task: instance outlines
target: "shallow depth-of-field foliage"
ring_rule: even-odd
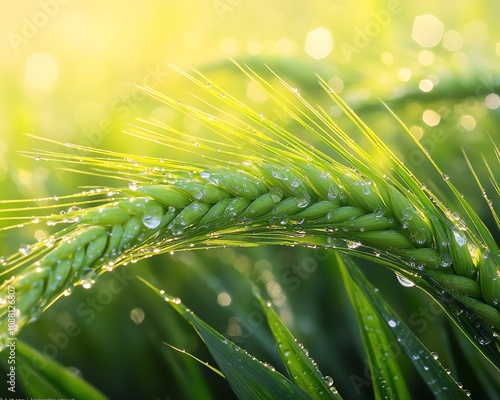
[[[29,303],[15,349],[16,393],[9,392],[6,378],[0,386],[0,397],[49,397],[170,399],[281,398],[496,398],[500,395],[498,219],[494,210],[499,197],[500,79],[498,72],[500,33],[494,18],[500,10],[496,2],[420,2],[416,5],[395,1],[284,2],[210,1],[191,6],[174,2],[102,3],[52,0],[20,3],[2,15],[0,130],[0,283],[38,267],[29,261],[53,250],[50,237],[73,222],[94,226],[104,213],[84,214],[86,208],[134,197],[151,200],[111,215],[98,232],[134,218],[145,233],[158,232],[146,245],[114,263],[126,246],[91,264],[99,269],[80,271],[75,287],[48,279],[41,285],[13,280],[18,307]],[[174,219],[181,207],[199,210],[198,202],[225,205],[213,219],[188,221],[194,211]],[[174,197],[146,189],[151,181],[179,185]],[[271,214],[237,214],[248,206],[261,210],[267,200]],[[0,354],[2,378],[10,369],[8,348]],[[384,240],[366,230],[398,232]],[[49,268],[70,268],[52,260]],[[0,337],[8,333],[4,320]]]

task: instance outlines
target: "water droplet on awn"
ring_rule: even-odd
[[[30,253],[31,249],[32,248],[28,245],[24,245],[19,248],[19,252],[24,256],[25,256]]]
[[[361,246],[361,243],[356,241],[351,241],[347,240],[346,243],[348,248],[351,249],[355,249]]]
[[[396,273],[396,276],[400,284],[405,287],[412,287],[416,285],[411,281],[404,277]]]

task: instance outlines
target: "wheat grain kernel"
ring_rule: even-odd
[[[214,204],[222,200],[230,197],[229,193],[226,192],[214,186],[209,184],[205,184],[194,182],[182,181],[184,182],[177,182],[174,186],[179,188],[183,190],[189,194],[194,200],[198,200],[210,204]]]
[[[457,274],[468,278],[475,279],[477,274],[467,243],[467,241],[463,234],[456,228],[452,227],[449,232],[450,253],[453,259],[460,262],[454,262],[453,267]]]
[[[250,217],[252,218],[267,214],[272,210],[275,205],[281,201],[283,194],[281,189],[276,188],[272,189],[277,189],[272,192],[274,193],[269,192],[260,196],[252,202],[242,214],[241,217]]]
[[[360,209],[350,206],[343,206],[333,210],[327,214],[327,218],[326,221],[333,224],[345,222],[345,221],[352,220],[365,214]]]
[[[313,204],[297,214],[292,216],[291,219],[298,220],[298,219],[313,220],[326,217],[329,213],[339,207],[339,203],[334,202],[325,200]]]
[[[223,172],[213,172],[210,176],[210,181],[229,193],[235,197],[242,197],[253,200],[265,193],[268,189],[263,190],[256,179],[242,173],[239,174],[231,171],[226,170]]]
[[[212,206],[208,212],[203,216],[199,222],[200,225],[203,226],[211,225],[215,223],[220,221],[220,220],[224,214],[224,212],[231,201],[229,197],[228,199],[224,199],[220,201],[216,204]]]
[[[141,220],[138,216],[134,216],[129,218],[126,222],[124,226],[124,231],[118,247],[118,254],[129,248],[144,227]]]
[[[86,224],[93,225],[110,225],[121,224],[128,220],[130,216],[128,212],[122,209],[110,205],[96,209],[92,209],[84,212],[81,218],[81,222]]]
[[[176,208],[181,209],[187,206],[191,201],[190,196],[184,192],[179,189],[172,186],[162,185],[148,185],[137,189],[136,192],[141,194],[146,195],[160,202],[167,206],[171,206]]]

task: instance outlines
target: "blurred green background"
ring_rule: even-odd
[[[217,1],[133,1],[23,0],[0,7],[0,200],[70,194],[81,186],[106,184],[97,179],[62,171],[59,164],[37,162],[18,153],[42,148],[69,151],[23,134],[28,133],[45,138],[125,152],[169,158],[168,150],[122,133],[137,118],[160,120],[192,135],[205,135],[203,128],[144,95],[137,87],[145,84],[176,98],[196,104],[183,80],[163,63],[168,62],[182,68],[196,68],[238,98],[283,125],[293,127],[289,118],[237,71],[230,59],[247,64],[275,83],[265,63],[300,90],[303,96],[327,109],[350,135],[357,134],[318,86],[316,73],[327,81],[430,187],[445,191],[441,177],[432,170],[379,100],[385,101],[408,126],[490,226],[494,226],[462,155],[463,147],[484,180],[489,178],[481,156],[496,164],[490,141],[499,142],[500,102],[500,30],[497,19],[500,9],[498,1],[314,1],[221,0]],[[158,286],[179,297],[210,324],[261,359],[280,366],[270,335],[260,321],[244,275],[256,281],[280,309],[280,315],[315,358],[324,374],[331,375],[345,398],[370,397],[370,385],[355,386],[356,377],[364,377],[366,366],[352,312],[329,256],[309,249],[261,248],[212,250],[162,256],[123,268],[128,277],[137,274],[153,279]],[[217,375],[161,343],[167,342],[192,352],[205,361],[211,358],[191,328],[147,292],[137,281],[122,278],[123,290],[105,300],[106,305],[94,310],[89,299],[106,296],[114,273],[101,278],[91,290],[76,289],[23,332],[22,337],[43,352],[70,367],[111,398],[170,399],[231,397],[228,385]],[[430,349],[446,348],[448,325],[443,325],[430,300],[415,289],[402,289],[392,274],[377,266],[367,266],[366,272],[419,334]],[[0,255],[14,253],[21,243],[29,243],[41,227],[0,232]],[[409,381],[417,391],[422,385],[407,364]],[[69,322],[77,323],[78,335],[64,337]],[[463,376],[459,376],[469,388],[482,385]],[[460,373],[460,357],[448,361]]]

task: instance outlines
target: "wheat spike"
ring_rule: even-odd
[[[153,96],[216,127],[224,135],[232,134],[236,139],[244,137],[259,150],[221,165],[223,161],[209,156],[218,152],[205,143],[207,165],[168,163],[155,159],[142,160],[151,171],[161,165],[162,173],[152,173],[144,182],[113,190],[113,201],[103,201],[97,206],[69,212],[63,218],[73,224],[51,240],[53,247],[38,252],[39,258],[10,257],[0,298],[6,299],[7,287],[15,287],[18,298],[18,323],[20,327],[36,317],[73,285],[90,286],[96,275],[130,261],[172,251],[231,244],[244,246],[269,243],[290,244],[321,244],[327,247],[336,247],[339,240],[344,241],[348,250],[364,246],[403,266],[409,273],[427,275],[496,330],[500,328],[499,298],[500,293],[498,250],[489,246],[447,216],[443,209],[429,200],[428,195],[412,177],[405,185],[384,175],[360,148],[351,143],[358,157],[350,156],[346,147],[336,142],[334,149],[352,165],[347,166],[319,152],[225,96],[224,101],[288,142],[284,145],[255,129],[249,137],[247,132],[183,105],[151,90]],[[320,113],[316,112],[318,120],[337,135],[329,136],[299,113],[295,118],[325,141],[348,137]],[[114,170],[121,166],[121,154],[111,158],[83,157],[86,165]],[[1,301],[2,322],[1,339],[5,340],[7,333],[7,301]],[[83,158],[47,153],[46,159],[74,162]],[[234,158],[232,138],[224,145],[225,153]],[[295,113],[291,105],[280,103],[290,114]],[[27,265],[26,269],[16,275],[17,266]],[[79,147],[86,151],[109,155],[105,152]],[[49,217],[53,223],[61,222],[59,217]],[[173,139],[165,142],[169,146],[178,143]],[[406,171],[397,163],[401,175]]]

